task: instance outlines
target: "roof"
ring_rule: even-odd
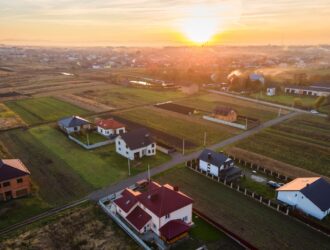
[[[286,86],[285,88],[297,89],[301,90],[310,91],[315,91],[326,92],[330,92],[330,88],[328,88],[320,86],[312,85],[314,86],[302,86],[292,85],[290,86]]]
[[[220,167],[221,166],[229,159],[231,160],[232,159],[226,156],[226,155],[222,153],[218,153],[208,149],[204,149],[200,155],[198,159],[208,163],[212,164],[212,165]]]
[[[120,138],[122,138],[128,147],[132,150],[144,147],[146,147],[151,144],[155,142],[154,141],[151,135],[147,129],[145,128],[140,128],[121,135]]]
[[[132,207],[134,207],[137,203],[138,201],[136,197],[140,194],[137,192],[135,192],[129,189],[126,189],[121,193],[122,197],[115,200],[114,203],[122,209],[126,213],[130,211]]]
[[[66,128],[82,126],[90,123],[89,121],[79,116],[72,116],[70,117],[64,118],[58,121],[58,124]]]
[[[97,121],[96,124],[98,126],[105,129],[116,129],[125,127],[125,125],[113,119],[105,119],[103,120],[104,119]]]
[[[327,211],[330,207],[330,183],[328,182],[324,179],[320,177],[313,177],[309,178],[298,178],[287,184],[277,189],[277,191],[299,191],[319,208],[323,211]]]
[[[171,240],[182,234],[186,232],[190,229],[190,226],[188,224],[181,220],[177,219],[178,220],[172,220],[167,223],[159,229],[161,236],[165,237],[167,240]]]
[[[307,186],[305,185],[309,185],[313,183],[321,177],[310,177],[308,178],[297,178],[290,182],[277,189],[277,191],[299,191],[304,188]]]
[[[219,106],[215,108],[214,111],[215,114],[225,115],[229,115],[231,111],[235,112],[236,111],[229,107],[225,107]]]
[[[15,178],[21,177],[26,175],[30,175],[30,173],[29,171],[23,163],[18,159],[2,159],[4,160],[0,160],[0,182],[9,180]]]
[[[144,226],[150,221],[152,217],[142,209],[138,206],[125,218],[135,227],[135,228],[139,230]]]
[[[168,184],[166,184],[157,188],[156,186],[151,190],[145,192],[138,196],[138,200],[147,208],[159,217],[162,217],[184,207],[193,203],[193,201],[191,198],[179,191],[175,191],[173,187]]]
[[[257,81],[264,82],[264,76],[259,74],[253,73],[249,75],[250,80],[253,81]]]

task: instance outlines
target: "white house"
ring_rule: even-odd
[[[121,155],[131,160],[142,158],[144,156],[151,156],[156,155],[156,143],[147,129],[141,128],[124,134],[120,134],[115,140],[116,148],[116,152]]]
[[[318,83],[320,84],[314,84],[310,86],[289,86],[285,87],[285,93],[290,94],[300,95],[319,96],[329,96],[330,94],[330,84],[324,84]]]
[[[237,167],[234,165],[234,161],[233,160],[222,153],[218,153],[208,149],[204,149],[206,150],[203,150],[198,159],[199,159],[199,168],[207,173],[212,175],[218,177],[229,180],[231,180],[240,176],[241,174],[241,170]]]
[[[277,199],[300,210],[309,215],[321,220],[330,213],[330,183],[324,179],[320,177],[311,177],[309,178],[298,178],[277,189]]]
[[[183,193],[179,191],[179,189],[168,184],[162,185],[148,180],[146,187],[143,192],[131,190],[127,188],[121,194],[114,202],[116,213],[126,220],[136,231],[142,234],[151,231],[164,240],[169,243],[185,236],[192,225],[192,208],[193,200]]]
[[[276,92],[276,88],[274,87],[268,87],[266,91],[267,96],[275,96]]]
[[[106,120],[101,119],[103,120],[98,120],[96,123],[98,133],[107,137],[110,137],[118,135],[126,132],[125,125],[113,119],[104,119]]]

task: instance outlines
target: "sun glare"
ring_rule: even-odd
[[[202,44],[207,42],[211,40],[213,36],[217,33],[217,24],[215,20],[207,19],[198,18],[194,19],[189,19],[184,22],[183,27],[183,31],[187,38],[193,42],[195,43]]]

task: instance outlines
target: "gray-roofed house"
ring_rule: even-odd
[[[330,183],[323,178],[319,177],[310,177],[308,178],[297,178],[290,182],[277,189],[277,199],[300,210],[309,215],[321,220],[325,217],[330,214]]]
[[[75,132],[78,132],[83,129],[89,129],[91,125],[91,123],[87,120],[79,116],[70,116],[72,117],[67,117],[62,119],[58,121],[58,126],[64,131],[68,134]]]
[[[287,94],[301,95],[318,96],[329,96],[330,94],[330,84],[325,83],[321,84],[322,83],[315,83],[317,84],[313,84],[310,86],[286,86],[284,90]]]
[[[145,128],[140,128],[118,136],[115,141],[116,147],[116,152],[121,155],[131,160],[135,160],[143,157],[144,156],[151,156],[156,155],[156,143],[149,131]]]
[[[204,149],[206,150],[203,150],[198,159],[199,159],[199,168],[209,174],[220,178],[221,179],[225,179],[229,181],[231,181],[237,178],[241,175],[241,170],[237,167],[234,165],[234,161],[233,160],[222,153],[218,153],[208,149]]]

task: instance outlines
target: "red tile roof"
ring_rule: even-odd
[[[0,182],[9,180],[15,178],[21,177],[26,175],[30,175],[30,173],[29,171],[23,163],[18,159],[3,159],[5,160],[0,160]]]
[[[138,196],[137,197],[138,201],[140,202],[147,208],[160,218],[166,215],[193,203],[193,200],[189,197],[181,192],[177,191],[174,191],[174,189],[171,185],[167,184],[166,185],[160,186],[153,185],[153,189],[147,191]]]
[[[125,218],[138,230],[138,231],[150,221],[152,217],[142,209],[138,206]]]
[[[125,127],[125,125],[113,119],[103,119],[105,120],[100,120],[96,122],[96,125],[105,129],[116,129]]]
[[[173,239],[181,235],[186,232],[190,229],[190,226],[183,221],[178,219],[179,220],[172,220],[167,223],[162,227],[159,230],[161,234],[162,237],[165,237],[168,241]]]
[[[114,203],[118,206],[125,212],[129,212],[134,205],[138,203],[137,196],[141,193],[135,192],[129,189],[125,189],[122,193],[122,197],[115,200]]]

